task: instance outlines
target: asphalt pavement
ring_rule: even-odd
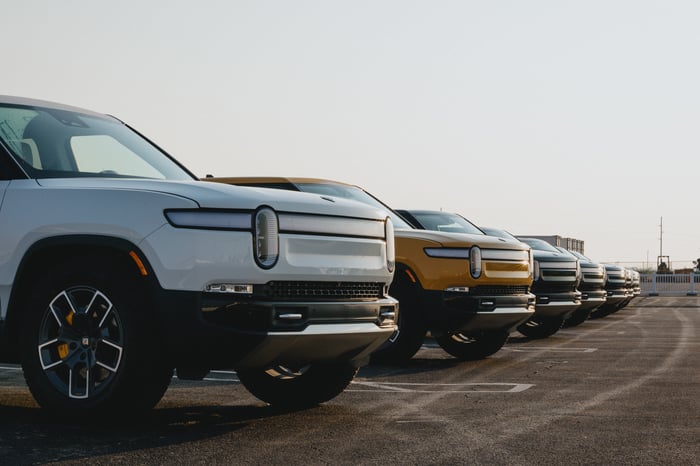
[[[202,382],[174,380],[162,401],[145,419],[118,424],[108,417],[80,425],[49,417],[33,402],[17,365],[0,364],[0,464],[371,464],[606,465],[617,464],[644,465],[699,464],[700,452],[700,297],[642,297],[617,313],[562,330],[547,339],[529,340],[515,331],[504,348],[484,361],[458,362],[429,339],[414,359],[404,366],[373,365],[363,368],[352,385],[340,396],[321,406],[297,412],[277,412],[252,396],[239,384],[234,371],[214,371]]]

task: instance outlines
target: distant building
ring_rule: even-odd
[[[560,247],[583,254],[584,254],[584,241],[577,239],[568,237],[564,237],[557,235],[518,235],[518,236],[535,238],[543,240],[550,244],[554,246]]]

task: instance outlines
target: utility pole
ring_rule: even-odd
[[[671,271],[670,257],[663,255],[663,217],[661,217],[659,226],[660,230],[660,235],[659,239],[660,243],[659,255],[657,259],[657,273],[670,273]]]
[[[659,236],[660,244],[660,248],[659,257],[663,258],[663,218],[661,215],[660,220],[660,226],[659,224],[660,230],[660,238]]]

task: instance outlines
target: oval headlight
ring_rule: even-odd
[[[576,280],[577,286],[579,285],[583,278],[583,275],[582,270],[580,265],[580,261],[577,260],[576,263]]]
[[[475,279],[479,278],[481,274],[482,270],[482,260],[481,251],[478,246],[473,246],[470,250],[469,258],[470,262],[470,270],[471,276]]]
[[[535,281],[539,280],[540,276],[540,268],[539,261],[535,260],[534,259],[533,266],[534,264],[533,271],[533,281]]]
[[[254,249],[255,259],[257,263],[261,268],[268,269],[275,265],[279,256],[279,225],[277,215],[272,209],[266,207],[260,209],[255,213],[254,222]]]
[[[386,255],[387,259],[387,268],[389,272],[393,272],[395,268],[395,248],[394,229],[392,221],[387,217],[385,224]]]

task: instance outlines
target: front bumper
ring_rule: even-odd
[[[321,362],[348,361],[358,367],[367,363],[370,354],[385,342],[396,329],[395,320],[398,314],[398,301],[389,297],[377,300],[330,302],[268,301],[215,296],[214,300],[202,293],[177,291],[162,291],[158,301],[163,304],[157,309],[158,335],[164,355],[173,366],[197,369],[269,367],[278,364],[295,366]]]
[[[575,292],[561,292],[557,293],[537,292],[537,296],[535,308],[535,317],[550,318],[554,317],[566,319],[576,310],[581,306],[581,292],[577,291]]]
[[[503,296],[475,296],[469,293],[451,292],[426,291],[422,311],[423,318],[431,331],[470,334],[495,331],[513,331],[517,326],[526,321],[535,313],[535,296],[531,293]]]
[[[606,291],[607,296],[606,299],[605,307],[610,307],[614,308],[621,304],[630,297],[626,290],[622,289],[615,289]]]
[[[607,298],[607,292],[604,290],[582,290],[581,304],[579,308],[581,310],[595,310],[606,302]]]

